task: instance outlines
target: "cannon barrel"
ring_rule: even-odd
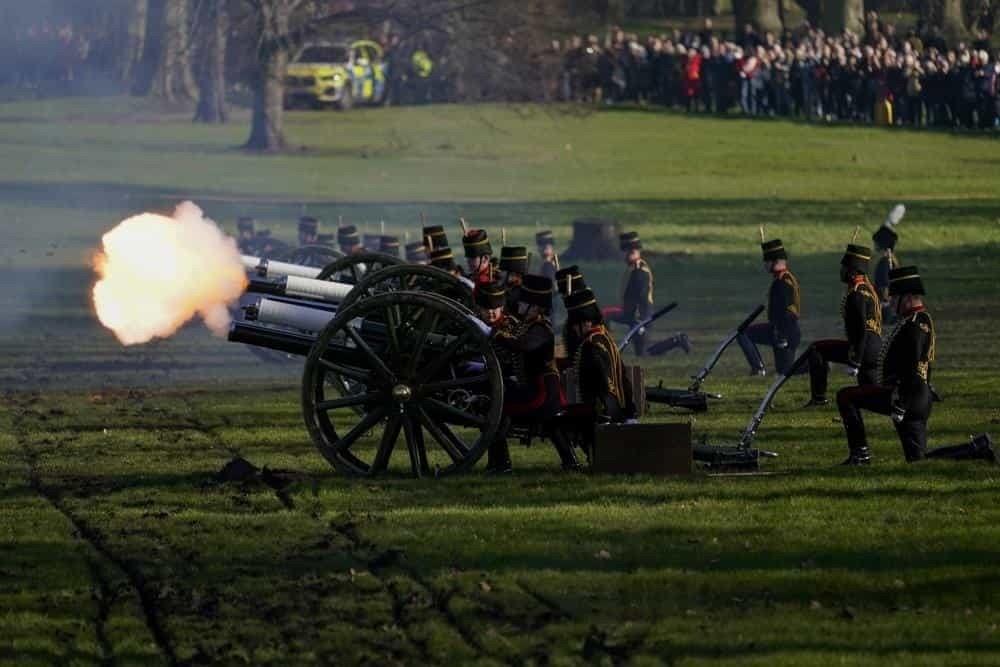
[[[285,276],[274,279],[260,278],[254,278],[249,281],[247,292],[278,296],[296,297],[335,303],[339,303],[350,293],[354,286],[350,284],[305,278],[297,276]]]
[[[278,278],[286,276],[294,276],[311,279],[315,279],[322,271],[322,267],[311,267],[247,255],[242,255],[241,259],[245,268],[256,273],[259,277],[272,278]]]

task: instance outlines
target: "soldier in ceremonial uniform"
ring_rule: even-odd
[[[337,242],[340,250],[346,255],[361,253],[364,249],[362,245],[359,233],[355,225],[343,225],[338,228],[337,235]]]
[[[389,255],[399,258],[400,243],[397,237],[388,235],[382,235],[380,238],[378,252]]]
[[[508,312],[515,313],[519,302],[521,285],[523,281],[523,277],[528,271],[528,261],[527,248],[522,246],[502,246],[498,268],[501,273],[501,279],[506,289],[507,306]]]
[[[473,229],[463,236],[463,244],[469,271],[468,277],[476,286],[493,282],[492,250],[487,232],[481,229]]]
[[[631,402],[631,389],[617,345],[608,332],[593,292],[587,288],[582,288],[565,297],[567,316],[566,329],[567,337],[580,341],[571,357],[577,375],[582,402],[595,408],[595,415],[619,424],[635,416],[635,408]]]
[[[557,290],[563,299],[573,292],[587,288],[584,278],[577,265],[573,265],[568,267],[563,268],[556,272],[555,279]]]
[[[553,292],[552,281],[544,276],[529,273],[524,278],[517,315],[520,322],[513,331],[496,330],[493,339],[498,349],[514,352],[516,380],[506,385],[503,411],[506,416],[540,422],[555,415],[565,403],[554,356],[555,334],[549,316],[552,306]],[[505,472],[511,468],[506,439],[498,439],[490,449],[488,471]],[[579,464],[573,452],[557,445],[557,450],[564,468],[578,468]]]
[[[237,243],[241,253],[251,255],[256,253],[258,249],[258,245],[255,233],[255,221],[253,217],[239,217],[237,223]]]
[[[756,345],[772,346],[777,374],[785,375],[790,372],[801,337],[799,318],[801,314],[801,297],[798,281],[788,268],[788,256],[781,239],[776,239],[762,243],[764,270],[773,277],[767,299],[768,322],[751,325],[737,338],[751,368],[751,374],[765,375],[765,366]]]
[[[628,232],[620,236],[620,248],[625,254],[626,270],[621,281],[622,293],[622,312],[618,321],[630,327],[648,318],[652,310],[655,283],[651,269],[641,256],[642,243],[637,232]],[[634,337],[636,356],[645,355],[645,335],[643,331]]]
[[[843,388],[838,392],[837,401],[848,441],[849,455],[844,465],[866,465],[872,460],[861,411],[865,410],[891,416],[907,462],[914,462],[925,458],[982,459],[996,462],[996,457],[989,435],[983,434],[962,445],[943,447],[927,452],[927,425],[933,401],[930,383],[936,348],[934,324],[923,300],[925,289],[916,266],[894,268],[890,273],[890,297],[899,321],[882,347],[879,383]]]
[[[428,262],[428,258],[426,248],[423,242],[418,241],[406,244],[405,249],[405,257],[406,261],[413,264],[426,265]]]
[[[540,274],[554,281],[556,272],[559,270],[558,258],[555,252],[554,244],[555,242],[553,232],[546,230],[536,233],[536,243],[541,263],[539,271]]]
[[[811,398],[806,407],[829,404],[826,394],[830,363],[847,364],[849,374],[857,378],[859,384],[874,384],[876,380],[879,351],[881,346],[882,322],[882,310],[880,301],[867,275],[872,251],[864,246],[849,244],[841,261],[840,278],[847,288],[840,308],[846,339],[832,339],[815,341],[810,347],[809,363]]]
[[[365,251],[374,252],[378,252],[381,244],[381,235],[377,234],[371,234],[365,233],[362,237],[362,245]]]
[[[889,302],[889,272],[898,267],[898,261],[894,251],[899,237],[895,230],[890,218],[873,234],[872,238],[876,249],[880,256],[873,275],[873,283],[882,305],[884,318],[887,322],[892,320],[893,315]]]
[[[309,216],[303,216],[299,218],[298,227],[298,241],[299,247],[317,244],[319,232],[319,219]]]

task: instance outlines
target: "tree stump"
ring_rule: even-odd
[[[614,260],[620,258],[619,239],[621,227],[617,221],[598,218],[581,218],[573,221],[573,236],[569,248],[565,251],[560,259],[572,261],[588,260],[593,261]]]

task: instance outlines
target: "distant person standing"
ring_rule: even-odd
[[[538,232],[535,236],[536,244],[541,263],[538,273],[554,281],[559,267],[558,257],[554,247],[555,241],[553,233],[548,230]]]
[[[309,216],[303,216],[299,218],[298,227],[298,242],[299,246],[315,245],[318,241],[319,229],[320,222],[317,218]]]

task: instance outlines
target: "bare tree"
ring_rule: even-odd
[[[119,77],[122,82],[129,82],[133,79],[141,63],[145,46],[148,15],[148,0],[131,0],[127,6],[127,15],[125,27],[126,32],[124,46],[124,52],[121,57]]]
[[[738,30],[746,23],[753,24],[759,31],[770,31],[776,34],[781,34],[782,24],[779,9],[780,0],[733,0],[734,12]]]
[[[819,4],[820,24],[828,34],[838,34],[847,29],[858,33],[864,26],[864,0],[820,0]]]
[[[196,93],[196,89],[191,64],[191,25],[189,13],[189,0],[160,0],[162,4],[159,29],[160,33],[158,56],[152,78],[150,93],[169,103],[194,100]]]
[[[198,33],[201,37],[198,53],[197,81],[198,85],[198,101],[194,121],[206,123],[224,123],[228,118],[228,109],[226,103],[226,57],[228,22],[227,0],[201,0],[198,15],[196,19],[200,27]]]

